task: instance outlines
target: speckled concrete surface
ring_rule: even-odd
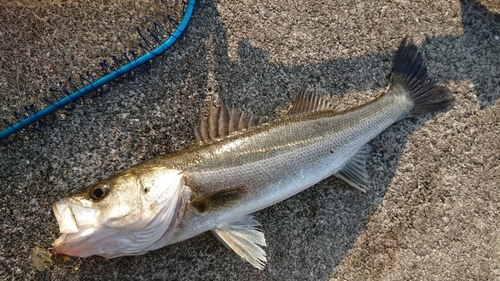
[[[197,3],[192,20],[183,38],[162,57],[154,61],[149,71],[112,87],[106,95],[89,100],[72,111],[58,113],[56,122],[40,131],[23,133],[10,144],[0,147],[0,209],[1,215],[0,260],[0,279],[5,280],[447,280],[500,280],[500,23],[500,5],[497,0],[375,1],[218,1],[203,0]],[[367,194],[360,194],[338,180],[327,180],[281,203],[257,213],[267,239],[268,265],[259,272],[223,246],[210,233],[140,256],[107,260],[97,257],[81,259],[70,265],[54,267],[38,273],[30,262],[31,249],[37,245],[47,247],[58,235],[57,225],[49,204],[71,192],[149,158],[183,148],[194,141],[192,128],[197,121],[201,105],[213,95],[218,95],[236,106],[262,115],[275,116],[288,107],[293,96],[303,86],[332,96],[339,108],[347,108],[369,101],[383,92],[394,52],[404,35],[410,35],[419,45],[432,75],[453,92],[457,103],[450,111],[397,123],[371,142],[369,169],[372,185]],[[31,103],[41,105],[49,87],[71,75],[94,70],[100,60],[136,48],[140,41],[135,30],[161,18],[167,9],[161,1],[122,1],[119,6],[106,1],[30,1],[2,1],[0,6],[0,118],[12,120],[11,112]]]

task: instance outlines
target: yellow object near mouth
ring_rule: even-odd
[[[37,246],[32,249],[32,257],[31,257],[36,269],[40,271],[44,271],[50,264],[57,264],[57,265],[70,263],[73,259],[71,256],[60,254],[55,253],[54,249],[49,249],[47,250],[41,247]]]

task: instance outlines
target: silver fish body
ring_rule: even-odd
[[[348,161],[369,141],[408,112],[411,104],[407,99],[399,99],[392,96],[383,96],[379,100],[350,112],[340,114],[334,111],[323,111],[293,115],[277,121],[264,124],[219,140],[193,147],[190,151],[182,151],[179,158],[168,156],[158,158],[154,165],[167,165],[171,163],[180,163],[173,167],[186,172],[189,187],[196,189],[202,189],[206,192],[214,192],[229,187],[245,186],[246,193],[236,203],[227,208],[206,214],[196,212],[188,222],[199,228],[205,224],[207,228],[199,230],[202,232],[213,229],[214,225],[218,226],[237,219],[246,214],[250,214],[279,202],[339,172]],[[198,233],[187,233],[181,230],[175,242],[200,234]]]
[[[323,97],[302,93],[296,100],[290,114],[276,121],[267,122],[238,111],[229,112],[225,106],[212,107],[196,132],[199,142],[181,151],[152,159],[55,203],[53,208],[62,234],[54,243],[56,252],[76,256],[100,255],[109,258],[125,255],[136,255],[187,239],[210,230],[216,234],[222,242],[260,270],[266,261],[265,253],[260,246],[265,246],[264,234],[257,229],[258,223],[248,215],[288,198],[334,174],[361,190],[369,184],[365,166],[368,142],[398,120],[445,108],[453,102],[447,91],[428,79],[423,61],[415,46],[404,41],[397,52],[390,85],[385,94],[370,103],[351,110],[340,112],[333,109]]]

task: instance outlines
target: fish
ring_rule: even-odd
[[[226,246],[258,269],[263,269],[267,261],[265,237],[260,224],[251,214],[286,199],[332,176],[338,177],[363,192],[370,186],[366,165],[369,152],[369,142],[391,125],[405,118],[416,117],[444,110],[453,105],[453,98],[449,90],[430,79],[422,56],[413,42],[405,36],[396,52],[387,90],[381,96],[361,106],[345,110],[337,110],[325,96],[303,90],[297,96],[287,114],[281,118],[270,120],[234,108],[230,110],[224,103],[212,102],[195,129],[196,142],[187,148],[151,159],[89,186],[53,203],[53,212],[57,220],[61,235],[53,243],[54,254],[75,257],[101,256],[107,259],[131,255],[140,255],[196,236],[210,230]]]

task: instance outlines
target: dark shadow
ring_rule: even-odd
[[[427,49],[426,56],[429,61],[439,57],[440,60],[458,62],[457,64],[449,65],[448,70],[442,73],[438,78],[442,81],[458,81],[471,80],[471,88],[475,89],[477,93],[477,103],[482,108],[492,105],[500,96],[500,68],[496,68],[494,73],[484,70],[485,66],[495,65],[500,66],[500,14],[496,14],[489,11],[482,5],[473,0],[461,0],[463,34],[460,36],[451,36],[429,37],[423,47]]]

